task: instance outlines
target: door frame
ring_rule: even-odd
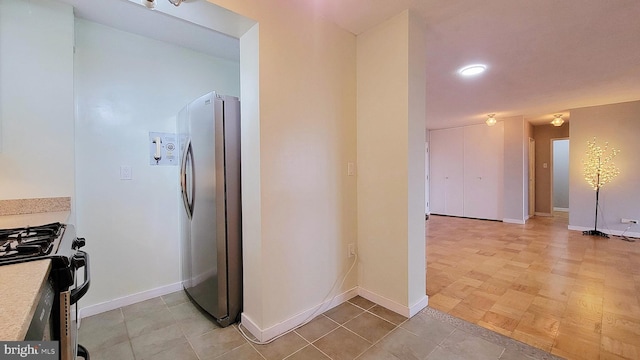
[[[529,167],[528,175],[529,179],[528,180],[529,206],[528,213],[529,217],[535,216],[535,202],[536,196],[535,183],[535,139],[529,136],[528,169]]]
[[[429,202],[430,186],[429,177],[430,171],[429,166],[430,162],[429,155],[429,141],[427,140],[425,143],[425,219],[428,219],[430,214]],[[427,138],[428,139],[428,135]]]

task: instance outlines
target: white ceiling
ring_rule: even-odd
[[[581,0],[493,0],[489,1],[467,0],[304,0],[307,5],[342,27],[356,34],[363,32],[408,8],[414,9],[424,18],[427,28],[427,127],[432,128],[443,128],[483,122],[489,113],[496,113],[497,117],[522,116],[535,123],[544,123],[551,120],[554,113],[563,113],[567,119],[567,109],[636,100],[640,100],[640,1],[632,0],[585,1]],[[460,66],[477,62],[485,63],[489,67],[487,73],[472,79],[461,79],[455,72]]]
[[[305,6],[357,35],[408,8],[414,9],[421,15],[427,25],[427,128],[444,128],[484,122],[488,113],[496,113],[498,119],[510,116],[522,116],[535,123],[549,122],[555,113],[563,113],[568,121],[568,110],[573,108],[636,100],[640,98],[640,0],[529,0],[392,0],[279,0],[280,6]],[[107,1],[63,0],[74,5],[79,16],[128,31],[190,47],[203,52],[234,59],[238,58],[237,40],[157,11],[149,11],[141,7],[137,0],[111,0]],[[463,65],[478,62],[487,63],[487,73],[471,79],[461,79],[455,71]],[[209,5],[205,0],[189,0],[176,9]],[[180,16],[166,0],[157,0],[159,6]]]
[[[131,1],[127,0],[58,0],[73,6],[75,16],[138,35],[174,44],[200,52],[214,56],[234,61],[239,61],[239,40],[196,23],[218,22],[223,21],[218,7],[203,0],[188,0],[176,8],[167,0],[157,0],[156,10],[150,10],[143,6],[140,0]],[[244,32],[250,24],[238,24],[245,29],[240,29],[240,33]],[[233,29],[227,29],[229,33],[238,33]],[[192,19],[192,23],[183,19]]]

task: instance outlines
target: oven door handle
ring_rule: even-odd
[[[81,298],[86,294],[89,288],[90,284],[90,266],[89,255],[86,251],[78,250],[76,254],[73,257],[72,261],[72,265],[75,269],[79,269],[80,267],[84,267],[84,280],[83,284],[79,286],[72,290],[70,296],[71,300],[70,301],[71,305],[75,304]]]

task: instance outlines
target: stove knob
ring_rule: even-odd
[[[78,253],[74,254],[71,260],[71,261],[73,268],[77,269],[85,265],[86,264],[86,260],[84,256],[81,254],[76,254]]]
[[[72,249],[77,249],[81,248],[85,246],[86,242],[85,238],[76,238],[75,240],[74,238],[72,245]]]

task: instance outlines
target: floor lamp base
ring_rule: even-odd
[[[598,236],[602,237],[609,238],[609,235],[600,231],[596,230],[590,230],[586,231],[583,231],[583,235],[594,236]]]

